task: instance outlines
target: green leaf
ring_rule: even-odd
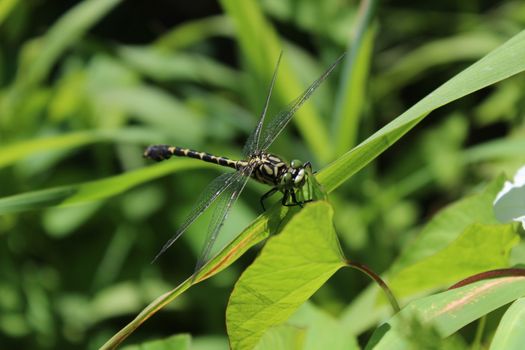
[[[180,141],[189,143],[202,139],[205,131],[205,125],[203,116],[199,112],[193,110],[173,96],[159,88],[145,85],[137,85],[139,86],[109,88],[97,92],[97,100],[101,103],[112,108],[118,108],[145,123],[156,126],[163,130],[167,135],[175,135]]]
[[[504,315],[497,329],[491,344],[490,349],[493,350],[504,349],[511,350],[515,349],[518,350],[523,348],[523,344],[525,344],[525,298],[520,298],[513,303]]]
[[[118,51],[119,55],[125,63],[130,65],[141,73],[158,81],[163,82],[173,80],[188,80],[203,84],[226,88],[236,91],[239,89],[239,74],[233,69],[203,55],[186,53],[176,53],[168,52],[149,46],[121,46]]]
[[[420,321],[424,326],[432,328],[443,338],[449,336],[464,326],[486,314],[512,301],[525,295],[525,277],[505,277],[475,283],[470,285],[420,299],[409,304],[399,313],[393,317],[375,331],[367,347],[377,350],[385,349],[392,350],[410,348],[411,340],[411,332],[407,330],[408,323],[415,319]]]
[[[257,2],[253,0],[238,1],[234,0],[222,0],[221,3],[224,10],[233,20],[238,41],[252,73],[256,78],[266,86],[280,52],[283,48],[274,29],[264,16]],[[321,161],[326,161],[330,158],[329,138],[327,129],[321,117],[310,102],[299,109],[294,117],[294,121],[303,137],[309,146],[312,153]],[[302,85],[285,53],[279,68],[279,75],[275,85],[274,96],[278,97],[282,103],[286,104],[296,99],[306,87]]]
[[[372,55],[376,29],[371,23],[374,14],[377,0],[363,2],[363,7],[359,13],[357,20],[357,25],[354,30],[356,34],[351,46],[350,52],[343,69],[343,77],[341,86],[337,98],[334,118],[335,151],[337,156],[342,154],[355,145],[358,132],[359,123],[366,99],[365,95],[369,74],[369,68]]]
[[[124,128],[112,130],[97,130],[76,132],[54,136],[32,139],[1,146],[0,149],[0,168],[10,165],[29,156],[48,151],[64,149],[64,150],[82,146],[102,141],[148,142],[154,138],[155,133],[147,131],[146,129],[129,127],[130,128]]]
[[[288,325],[281,325],[281,326],[272,328],[264,334],[260,341],[254,349],[257,350],[300,350],[304,349],[305,335],[305,330],[300,328],[295,327]]]
[[[515,233],[512,225],[489,225],[473,224],[466,229],[457,239],[444,249],[429,257],[403,269],[389,279],[389,286],[397,297],[402,297],[412,295],[418,292],[431,290],[452,284],[461,279],[480,272],[500,268],[507,267],[511,248],[519,242],[519,236]]]
[[[350,177],[369,163],[427,116],[432,111],[451,102],[471,93],[521,72],[525,69],[525,31],[522,31],[502,45],[442,85],[417,103],[405,112],[350,151],[319,172],[318,180],[329,193],[339,186]]]
[[[473,146],[464,151],[463,155],[465,162],[472,163],[495,159],[519,159],[524,157],[523,150],[525,147],[525,140],[519,135],[515,135],[514,137],[510,136],[501,139],[497,139]]]
[[[493,202],[496,195],[503,186],[504,178],[500,177],[493,181],[480,193],[474,194],[461,199],[449,205],[435,215],[424,227],[413,242],[408,246],[397,260],[391,270],[393,272],[427,258],[443,249],[454,241],[463,232],[470,226],[476,223],[490,225],[499,223],[495,218],[493,214]]]
[[[202,162],[196,162],[190,159],[182,159],[177,162],[166,162],[152,165],[138,170],[132,171],[119,175],[89,182],[24,193],[2,198],[0,200],[0,214],[10,213],[44,208],[52,206],[64,206],[104,199],[121,193],[137,185],[168,174],[178,171],[207,167],[211,166]]]
[[[269,328],[283,322],[322,285],[334,273],[345,264],[332,224],[333,210],[327,202],[319,201],[308,205],[293,217],[280,234],[270,239],[257,259],[242,275],[237,282],[230,298],[226,314],[227,327],[232,349],[241,349],[252,348]]]
[[[421,261],[427,260],[450,245],[470,226],[476,223],[489,225],[498,223],[492,212],[492,203],[497,193],[501,188],[505,178],[500,177],[488,185],[486,189],[479,193],[469,196],[451,204],[436,214],[424,227],[413,242],[408,245],[386,274],[394,277],[397,272]],[[370,327],[380,319],[385,317],[387,308],[384,303],[377,304],[379,289],[375,286],[371,286],[350,304],[343,313],[342,318],[345,325],[357,334]],[[362,316],[366,309],[366,317]]]
[[[134,345],[123,347],[122,350],[187,350],[191,349],[191,336],[188,334],[178,334],[180,335],[175,335],[168,338],[158,340],[150,341],[145,342],[139,345]]]

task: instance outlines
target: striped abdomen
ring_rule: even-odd
[[[165,160],[171,158],[172,156],[189,157],[231,168],[236,169],[245,165],[246,165],[246,162],[231,160],[224,157],[218,157],[208,153],[195,151],[190,149],[166,145],[154,145],[147,148],[144,153],[144,157],[159,161]]]

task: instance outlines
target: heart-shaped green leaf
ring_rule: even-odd
[[[327,202],[319,201],[308,205],[292,218],[279,235],[270,239],[256,261],[245,271],[237,282],[229,302],[226,314],[228,332],[232,349],[246,349],[254,346],[267,329],[283,322],[340,268],[345,264],[332,222],[333,210]]]

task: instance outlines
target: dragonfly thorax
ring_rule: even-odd
[[[305,181],[306,173],[305,166],[302,162],[295,160],[290,163],[288,163],[278,156],[267,153],[261,153],[253,156],[248,160],[247,165],[254,167],[250,176],[259,182],[284,190],[295,188],[302,186]]]
[[[253,170],[250,176],[259,182],[272,186],[276,186],[280,184],[282,176],[287,172],[289,165],[283,160],[278,156],[267,153],[260,153],[252,156],[248,161],[249,166],[253,167]]]

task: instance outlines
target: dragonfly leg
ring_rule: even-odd
[[[264,212],[266,210],[264,205],[264,201],[269,197],[279,190],[275,187],[273,188],[267,192],[262,196],[261,195],[260,202]]]
[[[314,199],[310,199],[302,201],[298,201],[296,195],[295,191],[291,190],[285,192],[285,196],[283,196],[282,205],[291,207],[294,206],[299,206],[302,208],[306,203],[314,201],[312,200]],[[289,197],[292,199],[291,203],[286,203]]]
[[[302,208],[304,203],[306,202],[302,202],[298,201],[297,200],[296,196],[295,191],[291,191],[292,205],[298,205]]]
[[[286,206],[291,207],[299,205],[301,207],[303,207],[303,204],[306,202],[301,202],[297,201],[296,194],[295,196],[295,191],[291,190],[286,190],[284,193],[284,195],[282,201],[282,205]],[[291,198],[291,202],[289,203],[287,203],[290,196]]]
[[[281,202],[283,206],[292,206],[294,205],[287,204],[288,199],[290,195],[290,191],[289,190],[285,190],[283,194],[282,200]]]

